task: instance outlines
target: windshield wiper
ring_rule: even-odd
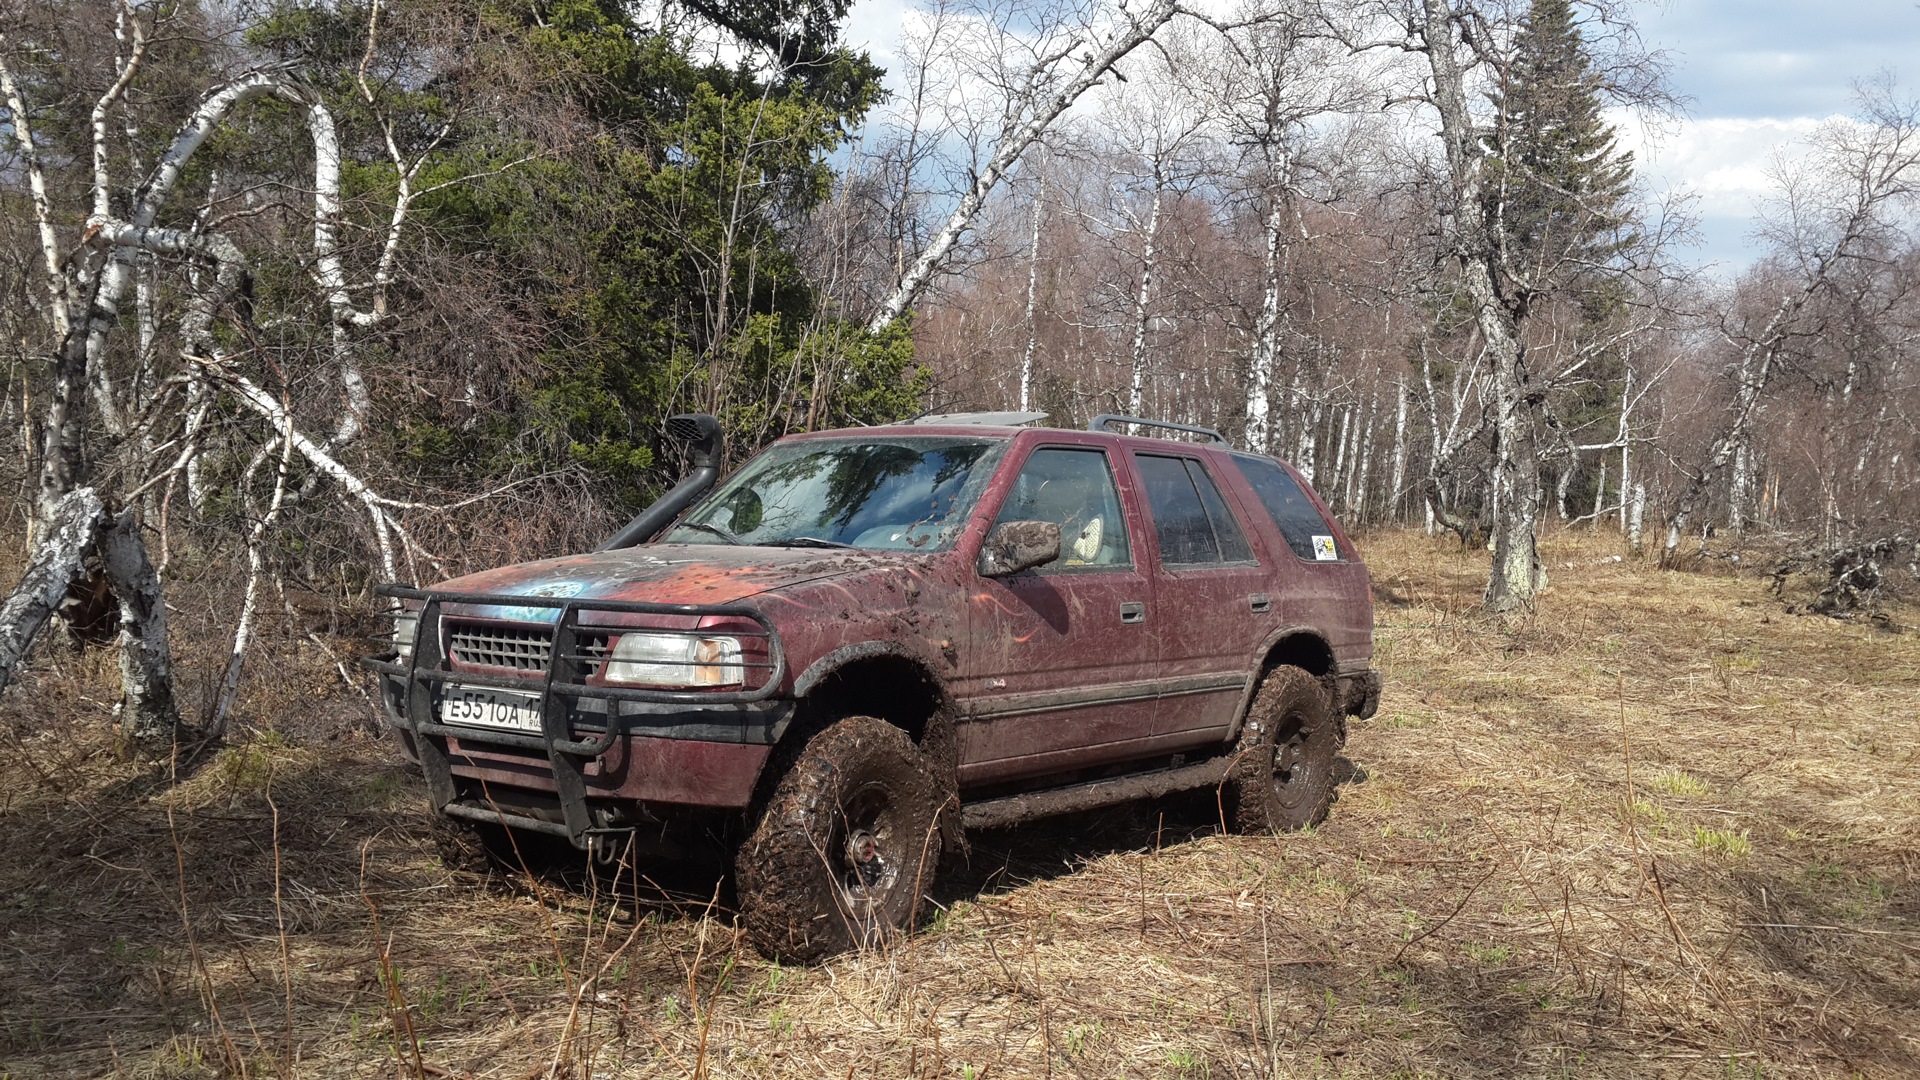
[[[851,544],[822,538],[807,536],[800,536],[777,541],[767,542],[766,546],[789,547],[814,547],[843,549],[855,547]]]
[[[718,537],[735,546],[743,546],[747,543],[741,537],[722,527],[704,522],[682,522],[679,527],[705,532]]]

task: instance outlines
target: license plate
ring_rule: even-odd
[[[498,728],[539,735],[542,727],[538,695],[487,688],[450,686],[440,701],[440,719],[445,724]]]

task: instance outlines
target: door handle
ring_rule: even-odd
[[[1121,622],[1128,624],[1141,623],[1145,621],[1146,613],[1144,602],[1120,602],[1119,610]]]
[[[1271,609],[1271,599],[1266,593],[1255,593],[1249,595],[1248,600],[1250,610],[1255,613],[1265,613]]]

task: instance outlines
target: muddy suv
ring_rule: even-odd
[[[783,438],[717,485],[721,433],[711,416],[673,417],[668,432],[688,445],[692,474],[597,551],[479,572],[428,588],[382,587],[395,602],[395,650],[368,661],[405,750],[420,764],[436,811],[484,829],[552,833],[602,857],[728,855],[745,929],[759,950],[778,958],[812,960],[911,924],[943,853],[963,850],[965,830],[1218,785],[1230,825],[1249,832],[1302,827],[1326,816],[1345,715],[1371,716],[1381,687],[1372,668],[1369,576],[1348,539],[1300,475],[1272,458],[1233,451],[1215,431],[1125,417],[1098,417],[1086,432],[1032,426],[1037,414],[973,414]],[[1130,437],[1122,426],[1176,437]]]

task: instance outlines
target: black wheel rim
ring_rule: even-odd
[[[1320,767],[1315,750],[1316,733],[1306,725],[1300,716],[1288,716],[1281,724],[1274,739],[1273,776],[1274,791],[1279,804],[1290,809],[1297,808],[1310,799],[1317,784]]]

